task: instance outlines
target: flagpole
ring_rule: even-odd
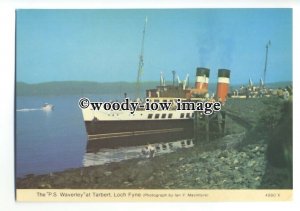
[[[266,84],[266,74],[267,68],[268,54],[268,49],[271,44],[270,39],[266,46],[266,55],[265,60],[264,75],[264,84]]]

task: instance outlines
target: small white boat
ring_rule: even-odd
[[[54,109],[54,105],[46,103],[42,106],[42,110],[47,111],[52,111]]]

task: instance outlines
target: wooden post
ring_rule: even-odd
[[[209,126],[209,121],[210,123],[209,119],[210,120],[208,115],[205,115],[205,128],[206,142],[209,142],[210,131]]]
[[[194,114],[194,135],[195,145],[198,145],[200,141],[199,127],[201,126],[199,125],[200,119],[200,112],[195,111]]]
[[[223,124],[223,116],[221,112],[218,112],[217,116],[217,120],[219,132],[220,135],[218,136],[222,136],[223,132],[223,128],[222,130]]]
[[[222,135],[223,137],[226,133],[226,111],[221,111],[223,119],[223,128]]]
[[[200,142],[204,140],[205,136],[205,119],[202,113],[198,111],[195,111],[194,114],[194,137],[195,145],[200,144]]]

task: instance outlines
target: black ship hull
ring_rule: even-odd
[[[115,148],[125,146],[138,146],[148,144],[169,142],[181,140],[186,139],[191,139],[194,137],[193,124],[193,119],[173,119],[169,120],[131,120],[109,121],[85,121],[85,124],[88,135],[88,142],[86,152],[96,152],[102,148]]]

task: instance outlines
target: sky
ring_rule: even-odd
[[[180,78],[184,79],[187,74],[195,78],[196,67],[205,67],[210,69],[210,82],[216,82],[218,69],[222,68],[231,69],[231,84],[237,84],[246,83],[250,76],[256,84],[263,76],[267,42],[272,41],[269,49],[266,82],[292,81],[292,9],[139,9],[133,10],[119,9],[79,10],[38,10],[30,10],[24,9],[16,11],[16,80],[28,83],[38,83],[52,81],[85,81],[108,82],[123,81],[136,82],[143,29],[146,16],[147,22],[144,46],[144,69],[141,81],[158,81],[162,71],[167,80],[172,80],[171,70],[175,70]]]

